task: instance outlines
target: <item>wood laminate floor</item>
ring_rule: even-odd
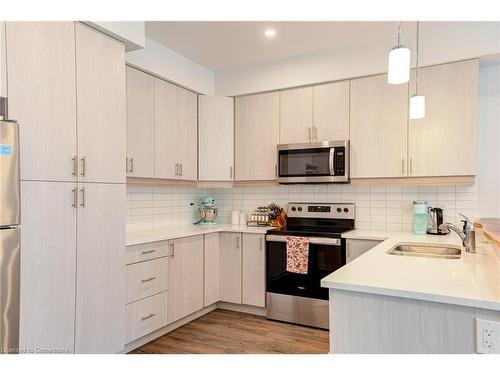
[[[219,309],[203,316],[173,331],[168,333],[130,353],[135,354],[223,354],[227,353],[242,354],[320,354],[328,353],[329,337],[328,331],[291,324],[267,320],[265,317]]]

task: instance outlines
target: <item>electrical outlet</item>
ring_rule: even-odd
[[[500,322],[483,320],[484,319],[476,319],[476,345],[478,353],[495,353],[500,354]]]

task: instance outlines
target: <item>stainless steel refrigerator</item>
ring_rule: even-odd
[[[19,137],[18,124],[14,121],[8,121],[0,120],[0,127],[0,353],[17,353],[19,345],[20,267],[20,183],[19,160]]]

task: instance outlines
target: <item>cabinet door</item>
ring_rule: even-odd
[[[78,231],[77,236],[77,259],[75,353],[115,353],[122,350],[125,342],[125,260],[125,184],[104,184],[84,183],[79,185]]]
[[[90,182],[124,183],[126,175],[124,166],[126,150],[125,55],[124,45],[116,40],[81,24],[76,23],[76,57],[77,103],[78,152],[80,159],[79,181]]]
[[[227,181],[233,179],[234,143],[234,99],[228,97],[199,95],[199,104],[198,108],[199,124],[198,141],[199,153],[199,180],[205,180]]]
[[[73,207],[75,196],[73,190],[77,186],[72,183],[21,181],[21,200],[22,229],[21,234],[21,280],[20,313],[20,348],[29,350],[57,348],[70,353],[74,352],[76,252],[76,230],[77,208]]]
[[[154,136],[154,161],[155,177],[172,179],[177,178],[177,171],[176,164],[180,163],[180,156],[177,151],[178,151],[179,140],[182,134],[178,134],[177,121],[177,87],[165,81],[154,77],[154,117],[155,121]]]
[[[203,291],[204,278],[203,267],[204,267],[203,236],[194,236],[170,241],[171,248],[169,269],[169,303],[168,322],[170,323],[182,318],[203,308],[204,289]]]
[[[240,233],[220,233],[220,300],[226,302],[241,304],[242,300],[242,295],[241,291],[242,285],[242,242]]]
[[[243,238],[242,275],[242,303],[248,305],[263,307],[265,307],[265,248],[264,235],[256,234],[243,234]]]
[[[127,157],[130,159],[128,163],[128,176],[135,177],[154,178],[154,77],[131,67],[126,66],[126,93],[127,103],[126,107],[127,119]]]
[[[351,80],[351,120],[350,127],[351,177],[355,178],[376,177],[399,177],[407,175],[406,161],[407,149],[407,124],[408,84],[392,85],[387,83],[387,75],[379,75]]]
[[[219,301],[220,299],[220,233],[212,233],[204,236],[204,307],[208,306]]]
[[[6,59],[6,54],[5,21],[0,21],[0,97],[8,97],[7,92],[7,80]]]
[[[179,174],[178,178],[185,180],[197,180],[197,174],[198,161],[197,152],[197,94],[185,89],[177,87],[178,97],[177,120],[176,128],[175,149],[177,154],[180,158]]]
[[[237,97],[235,100],[235,180],[276,180],[276,167],[277,145],[279,141],[279,92],[268,93]]]
[[[345,140],[349,139],[349,81],[341,81],[322,85],[314,86],[313,91],[314,102],[313,111],[314,123],[313,134],[317,141]]]
[[[76,96],[75,73],[75,26],[73,22],[6,22],[8,88],[9,94],[9,117],[20,122],[21,180],[31,180],[71,181],[75,180],[73,159],[76,154]]]
[[[316,140],[313,135],[313,88],[311,86],[300,88],[280,91],[280,144],[311,142]]]
[[[410,176],[439,176],[474,175],[476,171],[475,137],[477,122],[477,110],[479,63],[477,59],[463,62],[434,66],[421,69],[419,75],[419,92],[426,98],[426,111],[425,118],[416,120],[410,120],[409,127],[409,142]],[[410,94],[414,93],[415,80],[413,72]]]

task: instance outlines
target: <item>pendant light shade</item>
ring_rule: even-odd
[[[410,50],[403,46],[399,46],[392,49],[389,54],[388,75],[388,84],[400,84],[405,83],[409,81],[410,67]]]
[[[425,118],[425,111],[426,113],[425,104],[425,96],[419,94],[419,23],[417,20],[416,50],[416,68],[415,91],[415,95],[412,96],[410,100],[410,119],[420,119]]]
[[[401,29],[401,22],[399,22],[397,30],[397,45],[391,50],[389,54],[388,71],[388,84],[400,84],[405,83],[409,81],[410,71],[410,50],[400,43]]]
[[[421,95],[413,95],[410,100],[410,118],[413,119],[420,119],[425,118],[425,96]]]

